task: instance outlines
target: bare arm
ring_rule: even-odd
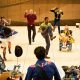
[[[11,19],[6,20],[5,18],[4,21],[5,25],[10,25],[11,23]]]
[[[24,16],[26,18],[28,14],[28,10],[26,10]]]

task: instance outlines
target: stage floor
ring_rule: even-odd
[[[18,58],[18,64],[21,64],[22,66],[21,72],[22,71],[24,73],[26,73],[28,66],[29,66],[35,63],[37,59],[36,58],[34,55],[34,51],[35,47],[40,46],[44,46],[44,48],[46,44],[45,43],[44,38],[40,35],[42,34],[38,33],[38,28],[40,27],[36,27],[37,32],[35,40],[36,41],[31,44],[33,45],[29,45],[28,43],[27,28],[26,26],[10,26],[10,27],[18,32],[17,34],[12,36],[11,40],[12,44],[11,52],[12,52],[10,55],[7,49],[7,61],[5,61],[7,67],[9,67],[13,65],[16,65],[17,63],[17,57],[16,59],[14,52],[16,44],[17,45],[21,46],[23,49],[23,54],[22,56]],[[75,43],[73,43],[72,50],[73,51],[69,52],[59,51],[59,37],[58,32],[56,27],[56,29],[54,33],[54,35],[56,36],[56,40],[55,38],[52,42],[51,40],[51,45],[50,49],[49,54],[48,56],[52,57],[48,60],[51,61],[52,61],[56,63],[60,66],[67,65],[67,66],[76,65],[80,65],[80,29],[75,27],[76,26],[69,26],[69,27],[73,32],[73,36],[75,40]],[[0,47],[0,53],[2,56],[2,50]],[[61,29],[65,28],[63,27],[65,26],[61,26]]]

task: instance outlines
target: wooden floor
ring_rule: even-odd
[[[34,44],[33,42],[32,45],[28,45],[27,29],[27,27],[25,26],[11,26],[11,28],[19,32],[18,33],[18,34],[15,35],[11,37],[12,47],[11,52],[12,52],[10,55],[7,49],[7,61],[5,61],[6,65],[6,69],[10,69],[14,68],[12,66],[17,64],[17,58],[16,58],[14,53],[15,47],[16,45],[20,45],[23,49],[23,55],[19,58],[18,59],[18,64],[22,65],[21,66],[21,71],[24,73],[26,73],[28,66],[29,66],[35,63],[36,61],[36,57],[34,55],[34,51],[35,47],[40,46],[44,46],[45,48],[45,43],[44,38],[40,35],[42,34],[38,33],[38,28],[40,27],[36,27],[37,33],[35,40]],[[57,27],[54,33],[55,36],[56,34],[56,39],[52,41],[51,40],[51,45],[49,53],[49,55],[51,58],[49,60],[54,62],[58,64],[59,66],[68,65],[68,66],[75,65],[80,65],[80,29],[75,27],[76,26],[69,26],[69,27],[73,32],[73,36],[75,39],[75,43],[73,43],[73,44],[72,48],[73,47],[71,52],[69,52],[59,51],[59,36],[57,31]],[[2,56],[2,50],[0,47],[0,53]],[[65,28],[63,27],[65,26],[61,26],[61,29]]]

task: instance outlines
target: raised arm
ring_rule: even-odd
[[[28,10],[26,10],[24,16],[26,18],[28,14]]]
[[[6,20],[5,18],[4,21],[5,25],[10,25],[11,23],[11,19]]]

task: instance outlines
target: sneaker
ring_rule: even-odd
[[[57,36],[53,36],[49,38],[52,40],[56,38],[56,37]]]

